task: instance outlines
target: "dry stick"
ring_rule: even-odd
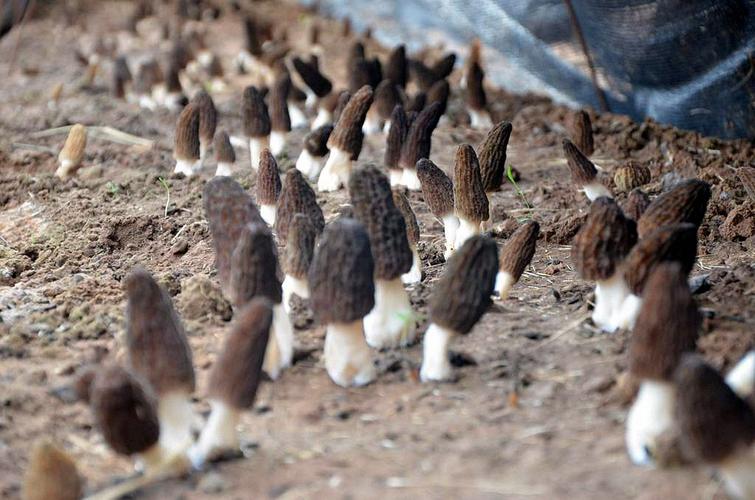
[[[57,151],[50,147],[39,145],[23,143],[15,143],[11,143],[12,150],[27,150],[36,152],[47,153],[54,155],[56,155]]]
[[[600,105],[601,111],[606,112],[610,111],[605,95],[598,83],[597,75],[592,58],[585,40],[582,31],[572,4],[570,0],[563,0],[566,7],[569,13],[570,20],[587,61],[590,72],[591,79]]]
[[[88,129],[89,134],[93,137],[106,139],[121,144],[139,146],[150,150],[154,145],[154,141],[123,132],[108,126],[90,126]],[[73,125],[52,128],[36,132],[29,135],[30,138],[40,138],[69,132]]]

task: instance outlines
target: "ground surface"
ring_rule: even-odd
[[[626,368],[627,333],[597,334],[586,320],[592,287],[578,278],[569,259],[569,244],[588,208],[587,200],[570,185],[560,146],[569,110],[536,98],[497,94],[492,98],[498,118],[514,122],[508,158],[519,171],[529,210],[509,184],[493,197],[500,244],[525,217],[540,221],[543,230],[535,258],[509,300],[495,304],[470,334],[452,346],[477,363],[460,369],[457,384],[420,384],[416,378],[422,347],[375,354],[382,372],[377,382],[363,389],[345,390],[332,385],[320,361],[324,334],[301,305],[295,313],[300,360],[276,382],[262,387],[256,409],[243,417],[248,458],[216,465],[210,471],[147,489],[147,498],[526,498],[709,498],[722,495],[705,471],[688,468],[654,472],[631,467],[623,449],[624,396],[616,381]],[[8,75],[15,35],[0,42],[0,291],[0,497],[17,497],[31,442],[41,437],[53,438],[74,456],[92,491],[130,473],[130,462],[111,453],[102,442],[85,405],[67,402],[59,390],[81,364],[122,355],[124,299],[120,281],[136,263],[146,266],[167,285],[188,330],[198,373],[197,410],[208,409],[202,399],[207,373],[227,331],[231,310],[220,296],[214,275],[213,258],[200,193],[215,165],[191,180],[173,176],[171,154],[175,114],[143,110],[111,98],[105,89],[109,78],[101,76],[93,90],[74,90],[83,71],[72,53],[83,28],[41,19],[25,25],[13,72]],[[637,124],[617,115],[594,116],[597,150],[594,158],[607,172],[631,158],[648,163],[654,176],[647,190],[654,195],[677,176],[696,176],[713,184],[713,196],[700,235],[699,259],[692,276],[708,275],[709,289],[696,297],[707,318],[699,345],[710,361],[723,369],[753,345],[755,334],[755,215],[734,171],[753,161],[753,143],[717,141],[650,123]],[[110,126],[157,142],[150,152],[90,138],[85,168],[75,180],[60,182],[54,177],[55,155],[12,145],[23,142],[58,149],[66,136],[33,137],[33,132],[77,122]],[[434,281],[443,272],[441,230],[417,192],[410,199],[420,221],[426,279],[410,293],[421,314]],[[478,144],[484,135],[468,128],[458,95],[434,136],[432,159],[449,171],[457,143]],[[227,65],[242,40],[238,23],[224,19],[210,24],[210,46],[223,53]],[[227,92],[215,95],[221,113],[220,126],[237,135],[241,131],[238,101],[244,81],[236,79]],[[327,72],[342,79],[345,44],[332,23],[323,34]],[[126,6],[102,2],[84,21],[90,28],[113,34]],[[264,13],[288,23],[290,37],[299,44],[306,18],[294,9],[265,4]],[[367,138],[360,161],[381,161],[383,139]],[[234,177],[247,187],[254,185],[246,154],[241,152]],[[280,168],[288,169],[299,152],[303,132],[295,132]],[[347,197],[340,193],[318,197],[328,218]],[[57,81],[67,84],[57,110],[47,109],[47,97]]]

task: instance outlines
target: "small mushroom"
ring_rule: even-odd
[[[261,93],[253,86],[249,86],[244,89],[242,107],[242,118],[244,126],[245,135],[249,141],[249,147],[251,163],[252,168],[256,171],[259,166],[260,153],[264,148],[269,148],[270,144],[271,122],[267,107]]]
[[[313,190],[304,178],[300,171],[291,168],[286,174],[282,190],[278,198],[275,232],[280,243],[286,245],[290,224],[297,213],[303,214],[310,218],[317,234],[321,233],[325,225],[323,212],[317,202],[316,196]]]
[[[327,372],[335,383],[344,387],[366,385],[375,379],[376,371],[370,350],[364,338],[363,317],[373,309],[375,293],[373,278],[374,266],[367,232],[360,222],[350,218],[340,218],[326,226],[315,252],[309,273],[310,303],[318,322],[326,327],[326,334],[324,350],[324,361]]]
[[[290,77],[287,72],[283,72],[275,81],[267,97],[270,116],[271,129],[270,138],[270,150],[274,156],[279,156],[283,151],[287,142],[287,137],[292,128],[291,119],[287,102],[291,89],[292,85]]]
[[[675,427],[674,408],[676,394],[672,378],[682,356],[686,352],[694,351],[701,321],[697,308],[686,281],[686,274],[678,263],[664,263],[654,269],[646,286],[646,297],[631,336],[629,351],[630,374],[640,381],[639,391],[627,417],[626,424],[626,447],[631,460],[637,465],[653,465],[659,438]]]
[[[25,500],[78,500],[83,497],[84,479],[80,474],[73,458],[64,451],[49,441],[40,441],[33,447],[24,476],[21,496]]]
[[[87,139],[87,131],[86,127],[80,124],[76,124],[71,127],[63,147],[58,156],[59,165],[55,173],[56,176],[64,180],[74,175],[81,165],[84,158]]]
[[[467,93],[467,110],[470,116],[470,124],[473,129],[487,129],[492,127],[492,122],[488,108],[486,93],[484,87],[484,79],[485,73],[479,63],[473,63],[468,66],[466,75]]]
[[[327,143],[330,153],[327,161],[320,174],[317,187],[320,192],[328,192],[335,191],[348,184],[353,162],[358,159],[361,151],[363,138],[362,127],[368,110],[373,100],[373,92],[369,86],[364,86],[349,100],[338,121]]]
[[[203,164],[207,157],[208,150],[214,138],[217,126],[217,111],[215,107],[214,102],[209,94],[205,90],[201,90],[190,100],[196,105],[199,112],[199,130],[200,152],[200,160]]]
[[[528,221],[520,226],[505,243],[500,255],[500,265],[495,284],[496,295],[502,300],[507,299],[511,289],[519,280],[524,271],[531,261],[535,253],[539,229],[539,224],[535,221]]]
[[[331,94],[333,88],[330,80],[320,71],[318,66],[312,62],[305,61],[300,58],[296,57],[291,61],[295,71],[304,83],[307,96],[306,101],[306,106],[310,108],[314,106],[317,101],[322,99]]]
[[[489,204],[491,204],[491,195],[499,190],[504,180],[506,169],[506,157],[508,143],[512,132],[512,126],[510,122],[503,121],[494,126],[488,133],[484,142],[480,145],[478,157],[483,188],[488,199]],[[493,222],[490,217],[482,224],[487,227],[492,227]]]
[[[195,376],[192,361],[192,353],[184,330],[168,294],[145,269],[136,268],[126,277],[125,284],[127,298],[126,319],[126,340],[129,366],[134,373],[147,381],[157,398],[157,410],[160,426],[160,443],[169,452],[179,453],[185,451],[192,441],[192,426],[194,415],[191,396],[195,388]]]
[[[436,102],[424,108],[411,123],[401,150],[400,160],[400,164],[403,170],[403,174],[402,185],[406,186],[408,189],[416,191],[421,189],[421,185],[417,176],[416,169],[416,165],[418,161],[424,158],[429,159],[431,148],[431,140],[432,134],[438,124],[441,114],[441,104]]]
[[[409,126],[406,114],[403,107],[400,104],[395,106],[391,114],[390,125],[386,139],[386,147],[384,157],[384,163],[388,170],[390,183],[392,187],[399,186],[403,183],[403,169],[400,163],[401,150],[406,138]]]
[[[408,67],[406,55],[406,46],[402,44],[393,48],[388,57],[385,67],[384,74],[385,78],[391,81],[395,85],[401,88],[405,88],[408,78]]]
[[[454,170],[454,180],[453,187],[455,214],[459,221],[459,226],[456,233],[455,248],[460,248],[468,238],[481,232],[481,223],[489,218],[489,204],[483,188],[479,163],[473,148],[466,143],[457,147]]]
[[[440,105],[440,109],[439,113],[441,117],[446,111],[448,102],[450,95],[450,85],[446,79],[441,79],[432,85],[428,90],[426,96],[426,106],[438,102]]]
[[[420,375],[422,381],[450,381],[453,375],[449,354],[449,344],[456,335],[465,335],[469,333],[490,305],[497,271],[499,266],[495,241],[485,236],[476,235],[471,237],[452,256],[442,277],[436,284],[430,299],[430,323],[425,334],[423,344],[423,358]]]
[[[190,104],[183,109],[179,117],[176,125],[174,155],[176,162],[174,173],[181,173],[188,177],[196,175],[201,168],[200,153],[199,126],[200,121],[199,112],[196,104]]]
[[[279,171],[277,163],[270,149],[263,149],[261,153],[256,184],[256,195],[261,217],[268,225],[274,226],[276,217],[276,206],[278,197],[281,191],[281,183]]]
[[[119,99],[128,99],[131,92],[131,87],[133,80],[133,78],[127,62],[126,57],[121,55],[116,58],[113,65],[112,82],[112,87],[111,89],[113,96]]]
[[[325,158],[329,152],[327,145],[330,136],[333,130],[333,126],[329,124],[325,124],[313,130],[306,135],[304,139],[304,146],[296,162],[295,167],[311,181],[315,181],[321,170],[325,162]]]
[[[590,157],[594,152],[594,146],[592,126],[590,115],[584,110],[578,110],[572,117],[570,135],[573,142],[576,146],[585,156]]]
[[[650,182],[651,178],[651,174],[649,169],[646,165],[631,161],[630,162],[617,168],[614,174],[614,184],[620,192],[628,192],[635,188],[638,188]]]
[[[459,226],[459,220],[455,214],[454,207],[454,190],[453,183],[447,175],[429,159],[423,159],[418,162],[416,167],[418,179],[420,180],[423,196],[433,215],[442,222],[444,229],[445,244],[446,248],[444,254],[445,259],[448,259],[455,249],[456,233]]]
[[[166,72],[164,88],[162,92],[157,93],[157,102],[171,111],[176,112],[181,110],[186,104],[188,100],[183,90],[179,75],[180,70],[177,66],[174,61],[170,61]]]
[[[216,176],[231,176],[231,169],[236,160],[235,152],[230,142],[230,139],[226,131],[221,130],[216,133],[214,140],[214,149],[216,156],[217,163]]]
[[[565,157],[571,174],[572,182],[581,190],[583,190],[588,199],[592,201],[600,197],[604,197],[613,198],[612,192],[598,180],[596,167],[578,147],[568,139],[564,139],[562,144]]]
[[[309,299],[308,274],[312,259],[317,235],[317,230],[309,217],[298,212],[293,218],[289,226],[283,264],[283,268],[285,275],[282,284],[282,296],[285,312],[290,313],[290,299],[293,293],[304,299]]]
[[[386,79],[381,82],[375,89],[373,102],[367,114],[363,125],[362,130],[365,135],[377,134],[385,130],[387,132],[390,127],[391,114],[394,108],[400,101],[398,89],[391,81]]]
[[[260,381],[263,362],[269,349],[270,331],[274,316],[272,304],[265,297],[257,297],[244,306],[237,314],[221,353],[213,364],[209,377],[208,397],[211,409],[210,415],[202,430],[197,443],[190,449],[188,454],[193,466],[197,469],[201,469],[204,463],[226,452],[239,449],[239,434],[237,428],[241,412],[253,406]]]
[[[638,221],[638,233],[641,239],[645,237],[655,230],[663,226],[682,223],[690,223],[697,227],[701,224],[706,212],[708,202],[711,196],[711,190],[709,184],[703,181],[695,179],[691,179],[679,183],[673,188],[651,202]]]
[[[624,208],[625,215],[636,222],[639,219],[650,204],[650,200],[647,194],[639,188],[631,190],[627,198]]]
[[[403,283],[408,284],[412,284],[419,283],[422,278],[422,262],[417,247],[420,237],[420,228],[415,214],[408,199],[404,193],[394,188],[393,193],[394,203],[404,217],[407,233],[407,240],[413,256],[411,269],[401,277]]]

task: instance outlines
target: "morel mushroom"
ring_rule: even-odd
[[[519,227],[506,242],[500,255],[500,267],[496,278],[495,289],[496,295],[502,300],[507,299],[511,289],[519,280],[524,271],[531,261],[535,253],[537,240],[539,233],[539,224],[535,221],[529,221]]]
[[[459,226],[459,220],[455,214],[454,207],[454,188],[452,182],[445,173],[431,161],[427,159],[422,159],[417,164],[416,168],[425,201],[433,214],[443,223],[446,248],[444,254],[445,259],[449,258],[455,249],[456,233]]]

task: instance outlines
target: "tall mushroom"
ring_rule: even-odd
[[[176,162],[174,173],[181,173],[188,177],[195,175],[201,169],[200,152],[199,127],[200,121],[199,114],[199,110],[196,104],[190,104],[183,109],[179,117],[176,125],[174,155]]]
[[[401,184],[412,190],[421,190],[421,185],[416,170],[416,165],[419,160],[430,157],[432,134],[436,127],[441,116],[441,103],[435,102],[423,109],[411,123],[401,149],[400,164],[403,170],[403,176]]]
[[[286,71],[276,78],[270,91],[267,96],[271,127],[270,140],[270,150],[274,156],[279,156],[283,151],[286,145],[288,135],[292,128],[291,119],[288,108],[288,98],[292,85],[290,77]]]
[[[404,217],[407,231],[407,238],[412,255],[412,268],[400,278],[406,284],[412,284],[420,282],[422,278],[422,263],[418,249],[418,244],[420,237],[420,228],[415,214],[408,199],[403,192],[393,189],[393,196],[394,203]]]
[[[690,179],[679,183],[673,188],[652,201],[644,211],[638,221],[638,234],[642,239],[655,230],[663,226],[682,223],[690,223],[697,227],[701,224],[707,209],[707,205],[711,195],[710,185],[702,180]]]
[[[253,86],[249,86],[244,89],[242,101],[242,117],[245,134],[249,142],[249,149],[252,169],[258,170],[260,154],[262,150],[270,146],[270,142],[271,124],[267,106],[261,93]]]
[[[594,164],[568,139],[564,139],[562,143],[563,149],[571,175],[572,181],[578,188],[583,191],[591,202],[600,197],[607,197],[612,198],[613,196],[609,189],[600,182],[597,176],[598,172]]]
[[[489,203],[483,188],[478,160],[473,148],[466,143],[457,147],[454,170],[454,181],[453,186],[455,214],[459,221],[459,226],[456,233],[455,248],[460,248],[468,238],[481,232],[481,223],[489,218]]]
[[[505,243],[500,255],[500,267],[496,277],[495,290],[497,296],[502,300],[508,298],[510,290],[519,280],[524,271],[531,261],[535,253],[539,229],[539,224],[535,221],[528,221],[520,226]]]
[[[482,144],[480,145],[478,158],[480,167],[480,173],[484,190],[490,206],[492,207],[492,193],[497,192],[500,188],[504,180],[506,169],[507,148],[512,130],[512,126],[510,122],[503,121],[491,128]],[[490,210],[490,217],[483,224],[484,228],[491,228],[493,224],[492,215],[492,210]]]
[[[423,159],[418,162],[416,167],[418,179],[420,180],[423,197],[433,215],[442,222],[444,228],[445,248],[444,256],[447,261],[455,249],[456,233],[459,225],[459,218],[455,215],[454,204],[454,188],[452,182],[445,172],[428,159]]]
[[[269,149],[265,148],[260,154],[259,166],[256,184],[256,199],[262,219],[270,226],[275,225],[277,200],[281,190],[281,183],[278,165],[273,154]]]
[[[280,243],[285,245],[288,237],[289,228],[296,214],[300,213],[309,217],[317,233],[321,233],[325,225],[324,216],[322,210],[318,204],[315,193],[299,171],[295,169],[290,169],[286,173],[282,189],[278,199],[275,226],[276,235]]]
[[[210,95],[205,90],[201,90],[190,100],[196,105],[199,112],[199,130],[200,152],[200,163],[203,164],[206,159],[209,148],[212,143],[216,131],[217,123],[217,112],[213,101]]]
[[[295,294],[304,299],[309,298],[308,274],[313,255],[317,231],[309,216],[296,212],[289,226],[283,263],[283,268],[285,275],[281,286],[283,305],[286,312],[290,312],[290,297]]]
[[[403,170],[400,163],[401,150],[406,138],[408,131],[408,123],[407,116],[403,108],[399,103],[392,111],[386,139],[386,147],[384,155],[384,163],[389,172],[390,183],[392,187],[398,186],[403,183]]]

